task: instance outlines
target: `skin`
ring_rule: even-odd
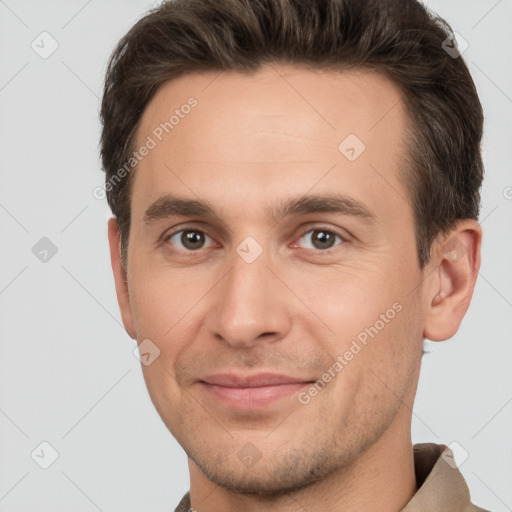
[[[144,111],[137,133],[137,146],[192,95],[199,103],[138,165],[133,181],[127,275],[121,267],[117,221],[111,218],[108,225],[112,264],[123,322],[128,334],[140,342],[148,338],[160,349],[160,356],[142,370],[152,401],[166,425],[189,456],[192,507],[199,511],[323,511],[401,510],[416,492],[410,425],[424,338],[439,341],[454,336],[470,303],[480,263],[481,229],[476,221],[465,220],[434,242],[431,259],[424,270],[419,269],[412,209],[399,167],[404,158],[406,114],[399,89],[383,75],[365,70],[336,73],[283,65],[265,67],[252,76],[235,73],[189,74],[162,85]],[[206,375],[226,372],[250,374],[266,371],[317,381],[350,348],[352,341],[397,302],[402,308],[307,405],[299,402],[295,393],[259,410],[241,413],[211,398],[197,381]],[[374,214],[374,224],[354,216],[320,212],[270,220],[265,214],[266,206],[276,206],[286,198],[341,193],[358,201]],[[219,211],[219,217],[173,216],[145,224],[143,216],[150,205],[167,193],[208,201]],[[351,163],[337,147],[351,133],[363,141],[367,149]],[[264,250],[254,262],[248,264],[235,249],[250,235]],[[174,232],[187,228],[205,233],[204,244],[192,250]],[[315,238],[315,230],[322,229],[338,235],[328,252]],[[249,442],[257,460],[250,468],[243,463],[238,453]]]

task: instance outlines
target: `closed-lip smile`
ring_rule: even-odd
[[[212,397],[224,405],[232,409],[245,410],[265,408],[277,401],[300,391],[304,386],[309,385],[312,381],[304,378],[288,376],[283,374],[261,373],[250,375],[240,375],[229,373],[224,373],[206,376],[198,381],[201,387]]]

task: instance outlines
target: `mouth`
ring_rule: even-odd
[[[231,374],[224,374],[210,375],[198,382],[206,394],[217,402],[232,409],[243,410],[252,410],[265,408],[283,399],[299,392],[305,387],[310,385],[313,381],[279,374],[261,373],[256,375],[242,376]]]

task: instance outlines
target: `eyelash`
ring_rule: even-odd
[[[300,240],[308,233],[316,231],[322,231],[334,235],[340,239],[342,243],[340,243],[330,248],[324,250],[320,249],[308,249],[313,251],[317,254],[331,254],[338,246],[343,245],[348,241],[348,237],[333,229],[322,226],[313,226],[301,231],[300,236],[295,240]],[[204,235],[213,240],[205,231],[191,226],[186,228],[186,226],[163,236],[163,243],[167,244],[171,237],[184,232],[189,231],[205,234]],[[193,254],[194,253],[198,253],[205,247],[195,250],[180,249],[176,252],[181,252]]]

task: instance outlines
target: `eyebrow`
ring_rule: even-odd
[[[276,222],[285,217],[296,216],[317,213],[334,213],[359,218],[368,224],[374,224],[376,220],[376,215],[360,202],[347,196],[327,194],[328,195],[311,195],[295,198],[289,198],[282,201],[277,205],[268,208],[265,212],[269,219]],[[221,218],[220,212],[209,202],[205,200],[191,199],[177,196],[173,194],[168,194],[154,201],[147,209],[144,215],[144,223],[149,224],[174,216],[192,216]]]

